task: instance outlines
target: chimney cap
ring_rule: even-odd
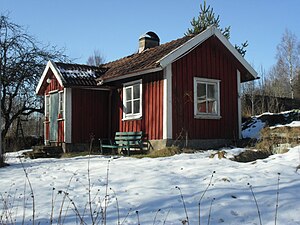
[[[146,33],[142,35],[141,35],[139,39],[145,38],[149,38],[156,41],[160,42],[160,40],[158,36],[155,32],[151,31],[150,31]]]
[[[150,31],[140,36],[139,41],[139,50],[138,52],[140,53],[149,48],[150,48],[154,47],[159,46],[160,40],[157,34],[151,31]]]

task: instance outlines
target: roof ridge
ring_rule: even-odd
[[[137,55],[140,55],[146,52],[153,51],[156,49],[161,48],[167,45],[171,45],[170,44],[186,38],[190,39],[195,36],[195,35],[190,34],[192,35],[184,35],[183,37],[175,39],[172,40],[167,42],[154,47],[148,48],[143,51],[139,53],[140,52],[136,52],[131,54],[115,60],[102,64],[101,65],[105,67],[105,65],[112,64],[112,63],[116,63],[117,61],[121,61],[125,59],[130,58]]]
[[[57,65],[61,65],[70,66],[87,67],[96,69],[103,69],[102,67],[98,66],[91,65],[85,64],[72,63],[60,62],[53,62]]]

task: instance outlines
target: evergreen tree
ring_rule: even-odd
[[[203,6],[201,3],[200,6],[200,12],[198,18],[194,17],[190,23],[192,27],[188,29],[185,35],[195,35],[200,33],[208,28],[208,27],[213,25],[218,28],[227,39],[230,39],[230,26],[224,28],[224,29],[220,28],[220,17],[219,15],[215,15],[213,8],[209,5],[207,7],[206,1],[204,0]],[[246,50],[245,48],[249,45],[247,41],[243,43],[242,42],[241,46],[235,45],[235,47],[239,53],[243,56],[245,56]]]

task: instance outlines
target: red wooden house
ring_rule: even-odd
[[[257,77],[257,73],[236,50],[217,28],[211,27],[196,36],[188,36],[160,45],[158,36],[151,31],[139,39],[139,52],[112,62],[96,67],[82,65],[48,62],[36,90],[37,94],[45,96],[45,136],[46,144],[62,145],[66,151],[85,145],[89,140],[91,133],[98,138],[112,137],[116,131],[142,131],[155,149],[172,144],[187,144],[191,147],[211,147],[227,143],[232,140],[241,137],[240,83],[252,80]]]

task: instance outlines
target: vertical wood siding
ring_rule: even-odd
[[[122,131],[126,132],[133,131],[143,131],[149,140],[155,140],[162,139],[163,135],[163,72],[158,72],[156,73],[152,73],[147,75],[142,78],[142,118],[137,120],[128,120],[124,121],[122,120],[123,116],[122,90],[123,86],[122,87],[120,83],[113,95],[112,106],[113,117],[112,115],[112,125],[113,129],[112,135],[117,131]]]
[[[73,88],[72,91],[72,143],[88,143],[90,140],[90,135],[94,135],[96,139],[101,138],[108,138],[109,116],[109,92],[107,91],[80,89]]]
[[[49,73],[51,74],[48,77],[47,75],[45,79],[46,81],[49,77],[51,80],[50,84],[47,84],[47,86],[45,90],[45,94],[48,95],[49,93],[49,92],[57,90],[58,91],[64,90],[63,89],[62,85],[61,87],[59,83],[53,74]]]
[[[187,131],[189,139],[211,139],[218,138],[231,139],[237,137],[238,127],[237,118],[238,120],[237,101],[237,70],[240,66],[230,53],[217,38],[211,37],[206,41],[189,53],[172,64],[172,78],[173,112],[172,116],[173,122],[173,139],[177,138],[181,135],[185,136]],[[194,105],[193,101],[194,89],[193,77],[198,77],[221,80],[220,87],[220,105],[221,119],[194,119]]]

